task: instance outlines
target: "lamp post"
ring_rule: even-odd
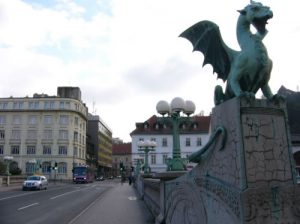
[[[186,101],[179,97],[177,97],[172,100],[170,104],[167,102],[162,100],[157,103],[156,108],[157,112],[163,116],[158,118],[158,120],[163,123],[171,123],[172,127],[173,144],[172,159],[169,160],[167,170],[172,171],[181,171],[186,170],[185,165],[186,161],[181,158],[180,140],[179,135],[179,126],[183,123],[190,121],[190,115],[194,113],[196,108],[194,103],[188,100]],[[182,116],[183,113],[187,116]]]
[[[4,156],[4,160],[6,163],[6,175],[9,176],[10,175],[9,168],[10,163],[13,159],[13,156]]]
[[[155,141],[145,140],[147,141],[139,141],[138,144],[138,151],[141,151],[145,153],[145,159],[144,170],[144,174],[149,174],[150,172],[150,168],[148,164],[148,153],[151,151],[155,151],[156,143]]]
[[[136,177],[140,174],[140,170],[141,166],[140,159],[138,159],[136,165],[135,171],[135,175]]]

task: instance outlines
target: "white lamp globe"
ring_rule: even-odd
[[[178,97],[174,98],[171,102],[171,108],[172,112],[180,112],[184,110],[185,108],[185,102],[182,98]]]
[[[184,113],[188,115],[188,116],[194,113],[196,109],[196,108],[195,104],[191,101],[190,100],[186,100],[185,102],[185,106]]]
[[[139,148],[144,147],[145,144],[144,141],[139,141],[137,144],[137,145]]]
[[[170,107],[169,103],[163,100],[162,100],[158,102],[156,106],[156,109],[159,114],[164,115],[170,113]]]

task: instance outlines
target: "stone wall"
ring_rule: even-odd
[[[227,134],[225,147],[221,148],[221,137],[217,137],[209,148],[202,156],[199,163],[193,170],[174,180],[161,182],[161,198],[159,223],[183,224],[187,223],[192,224],[204,223],[223,224],[245,223],[249,224],[260,223],[300,223],[300,191],[295,178],[294,166],[291,152],[289,132],[287,121],[286,108],[284,102],[273,102],[265,100],[252,100],[245,98],[234,98],[214,108],[212,114],[211,127],[212,133],[219,127],[225,128]]]

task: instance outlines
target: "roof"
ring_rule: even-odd
[[[278,94],[284,97],[285,97],[286,101],[288,117],[288,121],[290,129],[291,134],[294,135],[299,135],[300,133],[300,115],[299,117],[300,111],[300,92],[295,92],[288,89],[283,86],[282,85],[278,91]]]
[[[112,155],[122,155],[131,154],[131,143],[123,143],[121,144],[113,144],[112,147]]]
[[[161,117],[156,117],[158,116],[154,115],[144,122],[140,122],[136,123],[136,128],[130,133],[131,137],[132,135],[143,134],[172,134],[172,123],[165,120]],[[195,115],[197,116],[191,116],[189,119],[186,117],[185,121],[181,122],[179,129],[180,134],[192,134],[207,133],[209,132],[210,122],[211,117],[209,116],[201,116]]]

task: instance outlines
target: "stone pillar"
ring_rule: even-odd
[[[226,130],[226,144],[222,147],[222,136],[218,135],[205,153],[201,155],[200,163],[192,171],[181,177],[165,183],[165,217],[166,223],[242,223],[252,224],[261,223],[300,223],[300,192],[299,187],[296,183],[294,164],[291,149],[290,137],[285,103],[265,100],[252,100],[245,98],[234,98],[215,107],[212,112],[211,125],[212,133],[220,127]]]

